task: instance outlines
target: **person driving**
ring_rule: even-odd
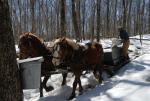
[[[123,60],[129,60],[128,52],[129,44],[130,44],[128,32],[124,29],[121,27],[118,28],[119,33],[119,37],[120,37],[123,44],[122,46],[123,54],[122,53],[123,57]]]

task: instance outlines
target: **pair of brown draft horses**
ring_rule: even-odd
[[[53,88],[52,86],[47,87],[46,84],[50,76],[51,76],[50,71],[55,71],[55,68],[53,64],[52,63],[52,53],[37,36],[31,33],[24,33],[20,36],[19,43],[20,54],[19,57],[21,59],[25,59],[30,57],[31,58],[41,56],[43,56],[44,60],[44,62],[42,62],[41,69],[41,76],[44,77],[43,82],[41,79],[40,92],[40,97],[44,96],[43,95],[43,89],[44,87],[46,91],[50,91],[54,89]],[[64,77],[68,75],[65,72],[63,75],[63,78],[66,78]],[[64,85],[66,81],[67,80],[63,80],[62,85]]]
[[[75,97],[75,92],[77,85],[78,83],[79,85],[79,92],[82,93],[83,89],[81,83],[80,76],[81,76],[83,71],[86,70],[93,70],[93,73],[96,78],[98,78],[100,84],[102,81],[102,74],[103,64],[102,66],[103,54],[104,56],[102,45],[98,43],[88,43],[84,46],[82,46],[73,41],[73,40],[64,37],[56,40],[55,43],[53,51],[53,57],[52,61],[55,66],[63,64],[65,67],[60,67],[66,69],[66,65],[67,66],[71,68],[69,69],[74,73],[75,77],[73,84],[73,90],[71,96],[68,98],[71,99]]]
[[[83,71],[86,70],[93,70],[93,72],[96,78],[98,78],[98,79],[101,84],[102,80],[102,71],[103,67],[102,63],[103,57],[103,49],[101,44],[97,43],[88,43],[84,46],[82,46],[78,44],[72,40],[64,37],[62,38],[56,39],[54,46],[52,51],[49,50],[39,38],[35,35],[31,33],[26,33],[22,34],[19,41],[20,55],[20,59],[24,59],[30,57],[32,58],[33,57],[43,56],[44,60],[41,67],[41,76],[44,76],[44,80],[42,81],[41,79],[40,95],[42,98],[43,94],[43,89],[44,87],[46,91],[54,90],[52,86],[47,87],[46,84],[51,74],[50,75],[50,71],[55,71],[58,67],[69,71],[70,70],[74,73],[75,77],[75,79],[73,85],[73,90],[71,96],[68,98],[71,99],[75,97],[75,91],[78,83],[79,85],[79,92],[82,93],[83,89],[81,83],[80,76],[81,76]],[[67,73],[64,73],[63,76],[63,80],[62,85],[66,84],[66,81]],[[70,69],[67,68],[70,67]]]

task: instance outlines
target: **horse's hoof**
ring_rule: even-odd
[[[51,86],[45,88],[46,92],[48,92],[53,90],[55,89]]]
[[[102,84],[102,80],[99,80],[99,84]]]
[[[83,93],[83,91],[79,92],[79,95],[82,95]]]
[[[73,100],[71,99],[75,98],[75,94],[74,94],[70,96],[68,100]]]
[[[63,86],[67,83],[64,82],[60,85]]]
[[[40,94],[40,97],[43,97],[43,94]]]
[[[83,88],[80,88],[79,91],[79,95],[82,95],[83,93]]]

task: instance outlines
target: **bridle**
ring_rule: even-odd
[[[55,54],[54,53],[55,51],[59,51],[58,48],[59,45],[61,51],[62,47],[61,49],[62,46],[65,50],[65,53],[67,48],[68,50],[69,46],[65,44],[58,44],[57,42],[57,44],[53,46],[53,50],[52,54]],[[68,56],[64,53],[65,54],[64,58],[60,57],[62,56],[59,56],[55,57],[57,56],[52,55],[53,59],[60,60],[62,59],[61,63],[59,64],[66,64],[66,60],[68,63],[68,57],[67,59]],[[59,52],[58,54],[60,55]],[[72,54],[72,53],[71,52],[71,54]],[[71,57],[72,57],[72,56],[71,55]]]
[[[60,59],[62,58],[58,57],[53,56],[54,52],[57,51],[57,48],[54,48],[57,46],[53,45],[55,46],[51,47],[53,49],[52,52],[52,58],[56,59]]]

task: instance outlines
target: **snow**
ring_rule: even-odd
[[[84,89],[84,93],[82,95],[78,95],[78,90],[76,91],[77,97],[72,100],[73,101],[150,101],[150,95],[149,97],[150,91],[150,42],[146,40],[143,40],[141,45],[140,40],[132,39],[130,40],[131,44],[129,48],[130,54],[131,52],[130,57],[137,56],[135,55],[139,55],[141,56],[135,59],[131,62],[127,64],[118,71],[116,75],[110,78],[105,78],[105,79],[102,84],[98,84],[97,80],[94,77],[92,73],[86,75],[81,77],[81,81]],[[62,78],[61,74],[56,74],[51,76],[51,77],[48,81],[47,85],[52,85],[54,88],[54,90],[49,92],[44,91],[44,96],[43,98],[39,98],[39,91],[38,89],[30,90],[24,90],[24,101],[67,101],[67,99],[71,93],[72,89],[72,85],[74,78],[73,74],[69,73],[67,77],[67,85],[63,86],[61,86]],[[106,40],[101,40],[102,45],[103,43],[103,47],[107,48],[112,46],[111,39],[104,39]],[[143,39],[144,38],[150,39],[150,34],[146,34],[148,35],[143,35]],[[131,38],[135,38],[139,39],[139,36],[135,36]]]
[[[88,92],[83,95],[79,96],[74,100],[79,101],[99,101],[97,100],[104,101],[148,101],[148,98],[150,101],[150,95],[149,97],[150,91],[150,80],[149,82],[150,76],[150,54],[146,54],[136,59],[122,68],[117,75],[110,79],[111,80],[105,81],[103,85],[99,85],[99,86],[93,89],[89,92]]]

